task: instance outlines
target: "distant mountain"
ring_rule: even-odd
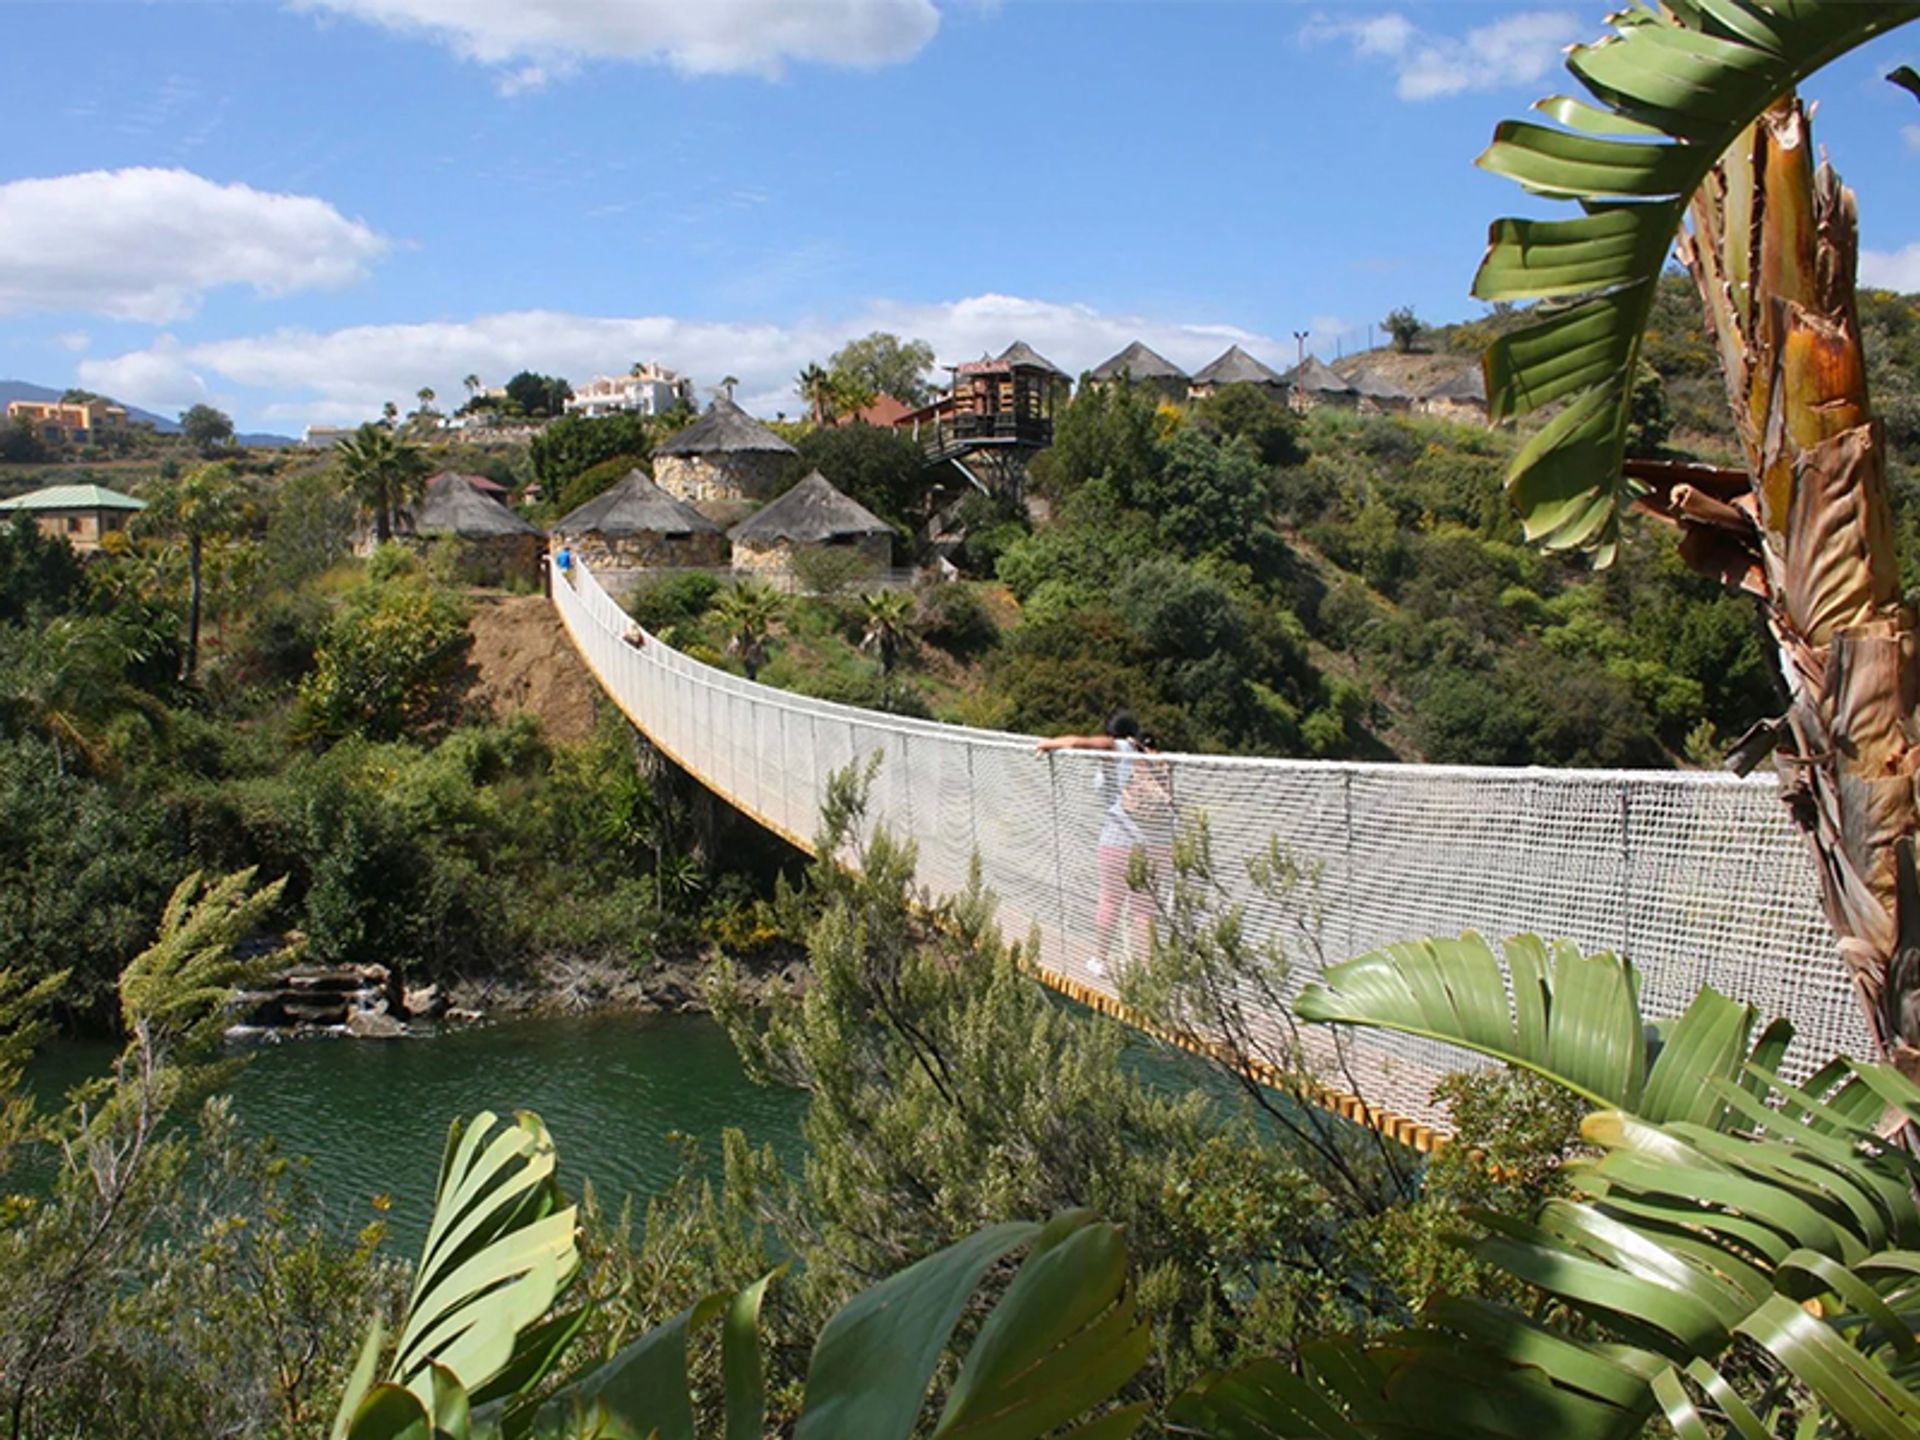
[[[16,380],[0,380],[0,407],[13,400],[58,401],[65,391]],[[132,406],[127,406],[129,421],[151,425],[160,434],[174,435],[180,432],[178,421]],[[237,442],[243,445],[264,448],[278,448],[298,444],[294,438],[271,433],[241,433],[236,435]]]

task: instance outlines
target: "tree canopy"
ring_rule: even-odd
[[[827,373],[844,391],[872,396],[886,394],[917,407],[930,401],[935,390],[927,378],[936,358],[931,343],[917,339],[904,341],[892,333],[877,331],[848,343],[828,357]]]
[[[183,435],[203,455],[211,455],[234,443],[235,431],[231,418],[211,405],[196,404],[180,414],[179,421]]]

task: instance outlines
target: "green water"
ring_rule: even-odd
[[[730,1125],[796,1161],[804,1094],[749,1083],[726,1036],[712,1020],[697,1016],[515,1020],[421,1038],[381,1041],[316,1038],[271,1043],[255,1050],[231,1090],[235,1116],[248,1134],[274,1137],[286,1153],[313,1157],[312,1180],[333,1224],[352,1229],[374,1217],[373,1196],[392,1196],[391,1220],[398,1253],[409,1254],[424,1234],[448,1122],[483,1109],[537,1111],[556,1138],[563,1182],[573,1194],[586,1176],[611,1209],[629,1195],[639,1205],[670,1182],[679,1162],[670,1132],[699,1137],[708,1160],[717,1162],[720,1133]],[[57,1092],[108,1063],[107,1046],[56,1046],[33,1078],[40,1093]]]
[[[697,1137],[710,1170],[716,1172],[721,1131],[738,1126],[754,1145],[771,1144],[792,1169],[798,1167],[804,1094],[750,1084],[725,1033],[706,1016],[618,1016],[515,1020],[396,1041],[302,1038],[247,1048],[250,1059],[230,1089],[234,1113],[247,1134],[275,1138],[285,1154],[311,1157],[310,1179],[332,1227],[352,1231],[375,1217],[374,1196],[389,1196],[394,1253],[411,1256],[424,1236],[448,1122],[483,1109],[536,1111],[556,1138],[563,1183],[575,1195],[585,1177],[611,1211],[630,1196],[638,1207],[670,1183],[680,1163],[673,1133]],[[1227,1112],[1242,1108],[1238,1088],[1218,1071],[1190,1056],[1135,1037],[1124,1059],[1129,1069],[1167,1090],[1201,1089]],[[56,1044],[35,1066],[31,1085],[46,1103],[110,1062],[110,1045]]]

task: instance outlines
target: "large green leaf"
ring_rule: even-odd
[[[490,1383],[513,1365],[522,1333],[534,1329],[579,1268],[574,1207],[564,1206],[554,1173],[556,1161],[553,1142],[538,1117],[524,1111],[497,1131],[498,1117],[483,1111],[469,1124],[451,1126],[430,1226],[389,1376],[428,1398],[417,1382],[435,1361],[457,1374],[477,1403],[494,1397]]]
[[[1622,475],[1631,385],[1657,279],[1688,202],[1719,158],[1766,107],[1836,57],[1920,13],[1920,5],[1905,3],[1814,3],[1810,0],[1671,0],[1663,6],[1631,6],[1612,18],[1615,34],[1570,52],[1567,69],[1585,86],[1593,104],[1556,95],[1538,108],[1560,127],[1505,121],[1478,163],[1540,195],[1577,202],[1589,213],[1567,221],[1496,220],[1473,293],[1489,300],[1585,300],[1568,311],[1543,311],[1536,323],[1498,340],[1485,356],[1489,412],[1497,420],[1557,403],[1566,407],[1518,453],[1509,471],[1508,487],[1529,536],[1553,548],[1586,548],[1609,560],[1632,489]]]
[[[1309,1021],[1363,1025],[1444,1041],[1540,1074],[1601,1107],[1620,1107],[1653,1119],[1710,1119],[1722,1113],[1724,1102],[1706,1087],[1711,1079],[1736,1077],[1746,1056],[1752,1011],[1707,989],[1669,1030],[1650,1074],[1646,1062],[1646,1023],[1638,1008],[1637,979],[1628,962],[1604,952],[1586,956],[1564,940],[1550,946],[1530,934],[1511,938],[1504,946],[1510,980],[1484,938],[1470,932],[1459,937],[1402,942],[1330,967],[1297,999],[1295,1012]]]
[[[1070,1212],[1041,1227],[1028,1224],[993,1225],[896,1274],[848,1302],[824,1327],[814,1350],[795,1440],[860,1436],[864,1440],[903,1440],[912,1435],[940,1357],[970,1297],[990,1269],[1017,1249],[1032,1247],[1020,1270],[982,1327],[956,1381],[935,1433],[953,1440],[1032,1440],[1116,1394],[1144,1362],[1149,1333],[1134,1308],[1119,1231],[1082,1212]],[[1088,1437],[1130,1434],[1140,1416],[1104,1416],[1084,1427]]]
[[[1136,1311],[1128,1278],[1127,1252],[1118,1227],[1071,1216],[1049,1226],[972,1344],[934,1434],[937,1440],[1018,1440],[1043,1434],[1115,1394],[1144,1364],[1150,1344],[1150,1329]]]
[[[1676,1435],[1760,1440],[1777,1434],[1890,1436],[1920,1433],[1920,1252],[1902,1247],[1920,1228],[1908,1157],[1875,1134],[1882,1104],[1920,1105],[1920,1089],[1885,1067],[1840,1061],[1797,1090],[1766,1080],[1757,1098],[1748,1088],[1765,1070],[1714,1079],[1712,1124],[1683,1119],[1663,1124],[1615,1111],[1589,1116],[1582,1133],[1604,1155],[1570,1172],[1577,1193],[1545,1202],[1531,1223],[1491,1216],[1479,1257],[1538,1292],[1529,1312],[1484,1300],[1444,1300],[1430,1307],[1419,1330],[1381,1342],[1310,1347],[1309,1381],[1255,1369],[1212,1379],[1173,1409],[1190,1432],[1232,1440],[1260,1436],[1640,1436],[1655,1415]],[[1720,1006],[1695,1006],[1667,1039],[1676,1064],[1724,1071],[1732,1046]],[[1827,1102],[1858,1090],[1876,1103],[1846,1111]]]

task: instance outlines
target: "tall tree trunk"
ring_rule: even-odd
[[[202,538],[197,534],[189,536],[189,625],[184,670],[185,679],[190,683],[196,681],[202,617],[203,588],[202,579]]]
[[[1920,686],[1912,613],[1902,602],[1880,428],[1870,412],[1855,298],[1858,217],[1853,195],[1823,161],[1816,168],[1806,110],[1791,96],[1776,105],[1731,149],[1692,204],[1692,231],[1680,251],[1701,292],[1745,452],[1745,478],[1688,467],[1649,467],[1650,506],[1681,525],[1690,562],[1762,597],[1790,702],[1776,754],[1785,794],[1813,849],[1826,911],[1881,1050],[1910,1075],[1920,1075],[1920,891],[1914,880]]]

